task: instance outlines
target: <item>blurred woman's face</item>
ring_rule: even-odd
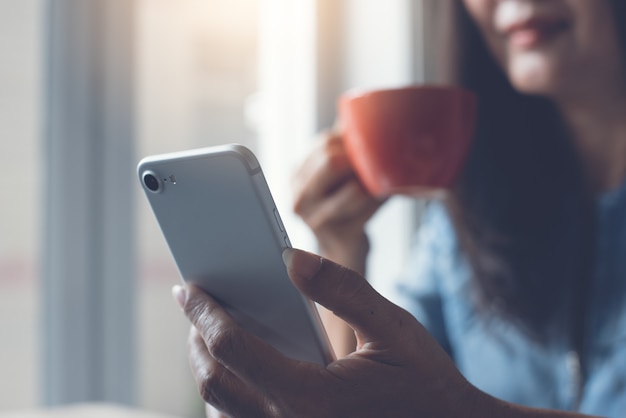
[[[470,15],[476,23],[489,48],[508,76],[514,87],[523,93],[543,95],[557,99],[581,99],[599,88],[608,88],[615,83],[624,83],[622,56],[610,5],[607,0],[463,0]]]

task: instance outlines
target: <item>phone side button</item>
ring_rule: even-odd
[[[291,248],[291,244],[289,239],[286,235],[284,238],[284,242],[286,246],[286,247]]]
[[[281,232],[284,232],[285,230],[285,229],[280,217],[276,208],[273,209],[274,216]]]

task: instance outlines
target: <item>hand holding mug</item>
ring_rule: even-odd
[[[293,179],[294,199],[294,212],[298,214],[311,229],[317,238],[322,255],[358,271],[363,274],[369,243],[364,229],[366,223],[382,203],[381,199],[376,198],[366,191],[356,175],[346,152],[345,142],[339,132],[334,131],[321,134],[314,147],[296,173]]]

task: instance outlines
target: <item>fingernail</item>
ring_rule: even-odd
[[[186,290],[183,286],[179,285],[174,285],[172,289],[172,294],[174,298],[181,308],[184,308],[186,301],[187,296],[186,294]]]
[[[284,250],[282,254],[283,260],[288,270],[295,275],[308,280],[313,279],[319,272],[322,266],[323,258],[313,254],[289,248]]]

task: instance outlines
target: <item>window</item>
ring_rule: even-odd
[[[179,276],[135,178],[134,165],[144,155],[231,142],[244,143],[257,153],[294,245],[315,251],[315,243],[306,227],[291,212],[290,176],[309,148],[316,131],[333,125],[336,95],[351,87],[382,87],[421,81],[421,33],[413,29],[420,23],[421,1],[335,0],[44,0],[0,1],[0,138],[3,192],[0,201],[0,359],[0,411],[73,402],[106,401],[133,404],[149,410],[184,416],[200,415],[202,408],[187,365],[185,346],[188,324],[170,297],[170,288]],[[410,230],[403,221],[411,217],[412,203],[397,198],[373,221],[374,251],[369,277],[384,279],[400,270]]]
[[[2,337],[0,345],[0,411],[11,409],[31,407],[36,404],[38,397],[37,375],[39,366],[38,346],[39,342],[39,290],[37,278],[39,245],[38,238],[41,205],[40,190],[40,150],[39,146],[40,100],[41,2],[34,0],[0,1],[0,111],[0,166],[2,170],[2,191],[0,199],[0,333]]]

